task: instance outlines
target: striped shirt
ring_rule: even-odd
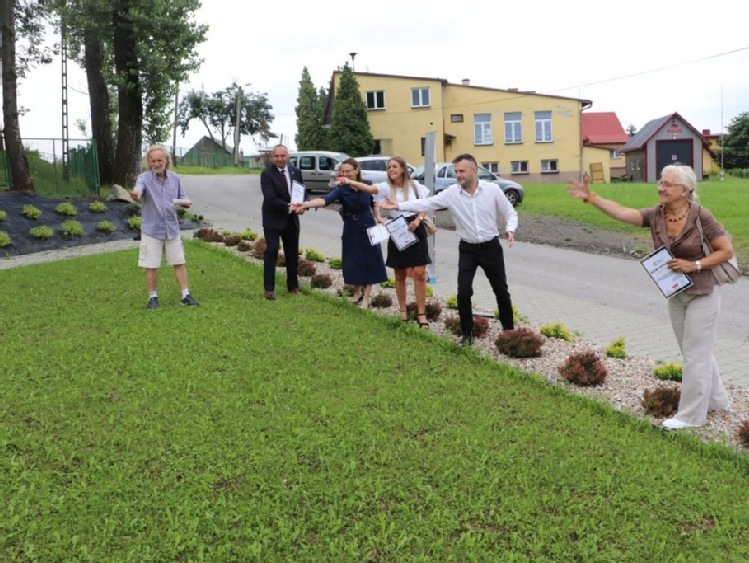
[[[134,190],[141,193],[142,201],[141,215],[142,219],[141,232],[147,235],[160,240],[172,240],[180,236],[180,225],[173,200],[187,198],[182,186],[178,175],[167,169],[165,182],[161,182],[153,171],[146,171],[138,176]]]

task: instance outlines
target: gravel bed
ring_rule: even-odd
[[[645,390],[659,386],[678,385],[678,383],[661,381],[654,376],[655,362],[646,358],[631,356],[622,359],[608,358],[604,347],[574,336],[571,342],[543,337],[545,342],[541,350],[541,357],[529,359],[513,359],[498,353],[494,342],[502,327],[498,321],[490,318],[488,332],[482,337],[474,340],[474,349],[503,363],[513,365],[523,372],[540,375],[550,384],[563,387],[570,392],[608,403],[616,410],[651,422],[659,427],[663,419],[657,419],[645,414],[641,401]],[[705,442],[719,442],[738,452],[747,453],[749,449],[741,444],[738,431],[742,424],[749,421],[749,389],[740,386],[725,385],[734,403],[729,409],[709,414],[706,424],[700,428],[678,431],[691,433]],[[571,384],[561,377],[558,369],[571,353],[592,349],[603,362],[608,372],[605,384],[593,387],[582,387]],[[599,253],[627,254],[640,243],[631,236],[614,233],[609,239],[611,246],[607,248],[599,245]],[[444,300],[434,297],[427,300],[441,304],[442,313],[436,321],[430,322],[430,331],[458,343],[459,339],[444,328],[444,319],[448,316],[457,315],[457,311],[448,309]],[[333,282],[330,288],[315,290],[338,296],[344,287],[341,270],[331,269],[327,263],[316,263],[317,274],[329,274]],[[394,289],[373,288],[373,296],[381,292],[390,294],[394,304],[386,308],[370,308],[374,314],[398,316],[399,312]],[[248,254],[233,247],[234,252],[252,262],[263,264]],[[528,327],[538,332],[540,328],[521,321],[515,328]],[[544,231],[548,233],[548,221],[543,221]],[[413,300],[412,288],[409,286],[409,302]],[[301,277],[302,285],[308,285],[308,278]]]

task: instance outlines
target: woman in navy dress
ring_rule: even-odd
[[[357,190],[349,185],[349,181],[362,182],[360,166],[356,159],[350,158],[341,163],[337,180],[338,186],[324,197],[308,201],[299,205],[304,209],[324,207],[338,201],[341,206],[339,213],[343,219],[342,248],[343,279],[346,284],[355,287],[353,302],[359,303],[365,308],[369,307],[372,285],[386,281],[387,275],[380,245],[370,245],[367,229],[382,221],[378,209],[374,205],[372,195]]]

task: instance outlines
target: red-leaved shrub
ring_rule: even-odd
[[[604,365],[598,357],[593,351],[584,351],[571,354],[559,369],[560,375],[571,383],[582,386],[588,386],[599,385],[603,383],[607,375],[607,371]]]

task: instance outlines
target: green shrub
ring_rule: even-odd
[[[680,399],[680,391],[679,387],[660,386],[653,389],[646,389],[643,394],[643,398],[641,403],[645,410],[645,413],[653,415],[654,417],[663,418],[669,417],[677,412]]]
[[[8,246],[12,243],[12,240],[9,234],[5,231],[0,230],[0,248],[4,248]]]
[[[654,375],[660,380],[682,382],[682,365],[675,363],[669,363],[661,366],[657,366],[654,370]]]
[[[42,211],[38,208],[32,205],[24,205],[22,209],[21,214],[25,217],[29,219],[33,219],[33,220],[37,219],[42,215]]]
[[[374,296],[371,300],[371,306],[377,308],[386,308],[391,306],[393,302],[392,297],[388,294],[380,292]]]
[[[7,217],[7,212],[3,210],[0,210],[0,221],[5,221]]]
[[[252,230],[251,228],[247,227],[245,231],[241,233],[240,234],[240,238],[241,236],[242,240],[249,241],[255,241],[258,237],[258,233]]]
[[[749,447],[749,420],[744,420],[739,428],[738,433],[738,437],[741,442],[745,447]]]
[[[314,262],[322,263],[326,261],[326,257],[313,249],[308,248],[306,251],[305,256],[307,260]]]
[[[384,282],[380,283],[380,287],[383,288],[391,289],[395,288],[395,279],[391,277],[387,277],[389,278]]]
[[[566,341],[571,341],[572,337],[568,329],[561,323],[554,323],[552,324],[547,324],[540,327],[540,333],[548,338],[560,339]]]
[[[427,298],[430,298],[434,296],[434,290],[432,286],[428,284],[427,283],[425,290],[425,294]]]
[[[446,304],[447,308],[455,310],[459,309],[458,308],[458,304],[457,295],[453,294],[446,299]]]
[[[513,320],[514,324],[517,324],[521,319],[518,311],[515,305],[513,303],[512,307],[513,313]],[[495,319],[499,319],[499,311],[498,309],[494,309],[493,313]]]
[[[130,230],[138,230],[141,228],[141,224],[142,222],[141,217],[133,215],[129,217],[127,222]]]
[[[188,213],[186,209],[180,206],[178,206],[175,208],[178,218],[183,218]]]
[[[127,214],[132,217],[133,216],[135,216],[140,215],[141,209],[141,205],[138,203],[132,203],[127,205],[125,209]]]
[[[68,202],[64,202],[59,204],[55,207],[55,212],[58,214],[72,217],[77,215],[77,211],[76,207],[72,204]]]
[[[621,336],[616,339],[610,343],[606,350],[606,353],[608,357],[623,359],[626,357],[625,350],[625,336]]]
[[[66,220],[61,224],[60,229],[61,233],[65,236],[75,236],[79,237],[84,235],[85,231],[81,223],[77,221],[73,220]]]
[[[329,261],[329,265],[331,269],[335,270],[339,270],[342,269],[342,259],[338,258],[331,258]]]
[[[39,225],[41,226],[34,227],[30,229],[29,234],[34,238],[40,240],[47,240],[53,236],[53,230],[50,226]]]
[[[607,375],[607,370],[601,361],[593,351],[582,351],[570,355],[565,362],[559,369],[560,375],[571,383],[582,386],[591,386],[603,384]]]
[[[88,208],[90,212],[97,213],[102,213],[106,212],[108,208],[104,202],[98,201],[94,201],[89,204]]]
[[[116,226],[112,222],[108,221],[101,221],[97,223],[96,230],[100,232],[104,232],[109,233],[116,231]]]
[[[528,328],[520,328],[513,330],[506,330],[499,334],[495,341],[495,345],[500,353],[515,358],[524,358],[539,357],[544,341],[541,335]]]
[[[323,289],[328,288],[333,284],[330,274],[316,274],[311,277],[310,284],[312,288],[319,288]]]

